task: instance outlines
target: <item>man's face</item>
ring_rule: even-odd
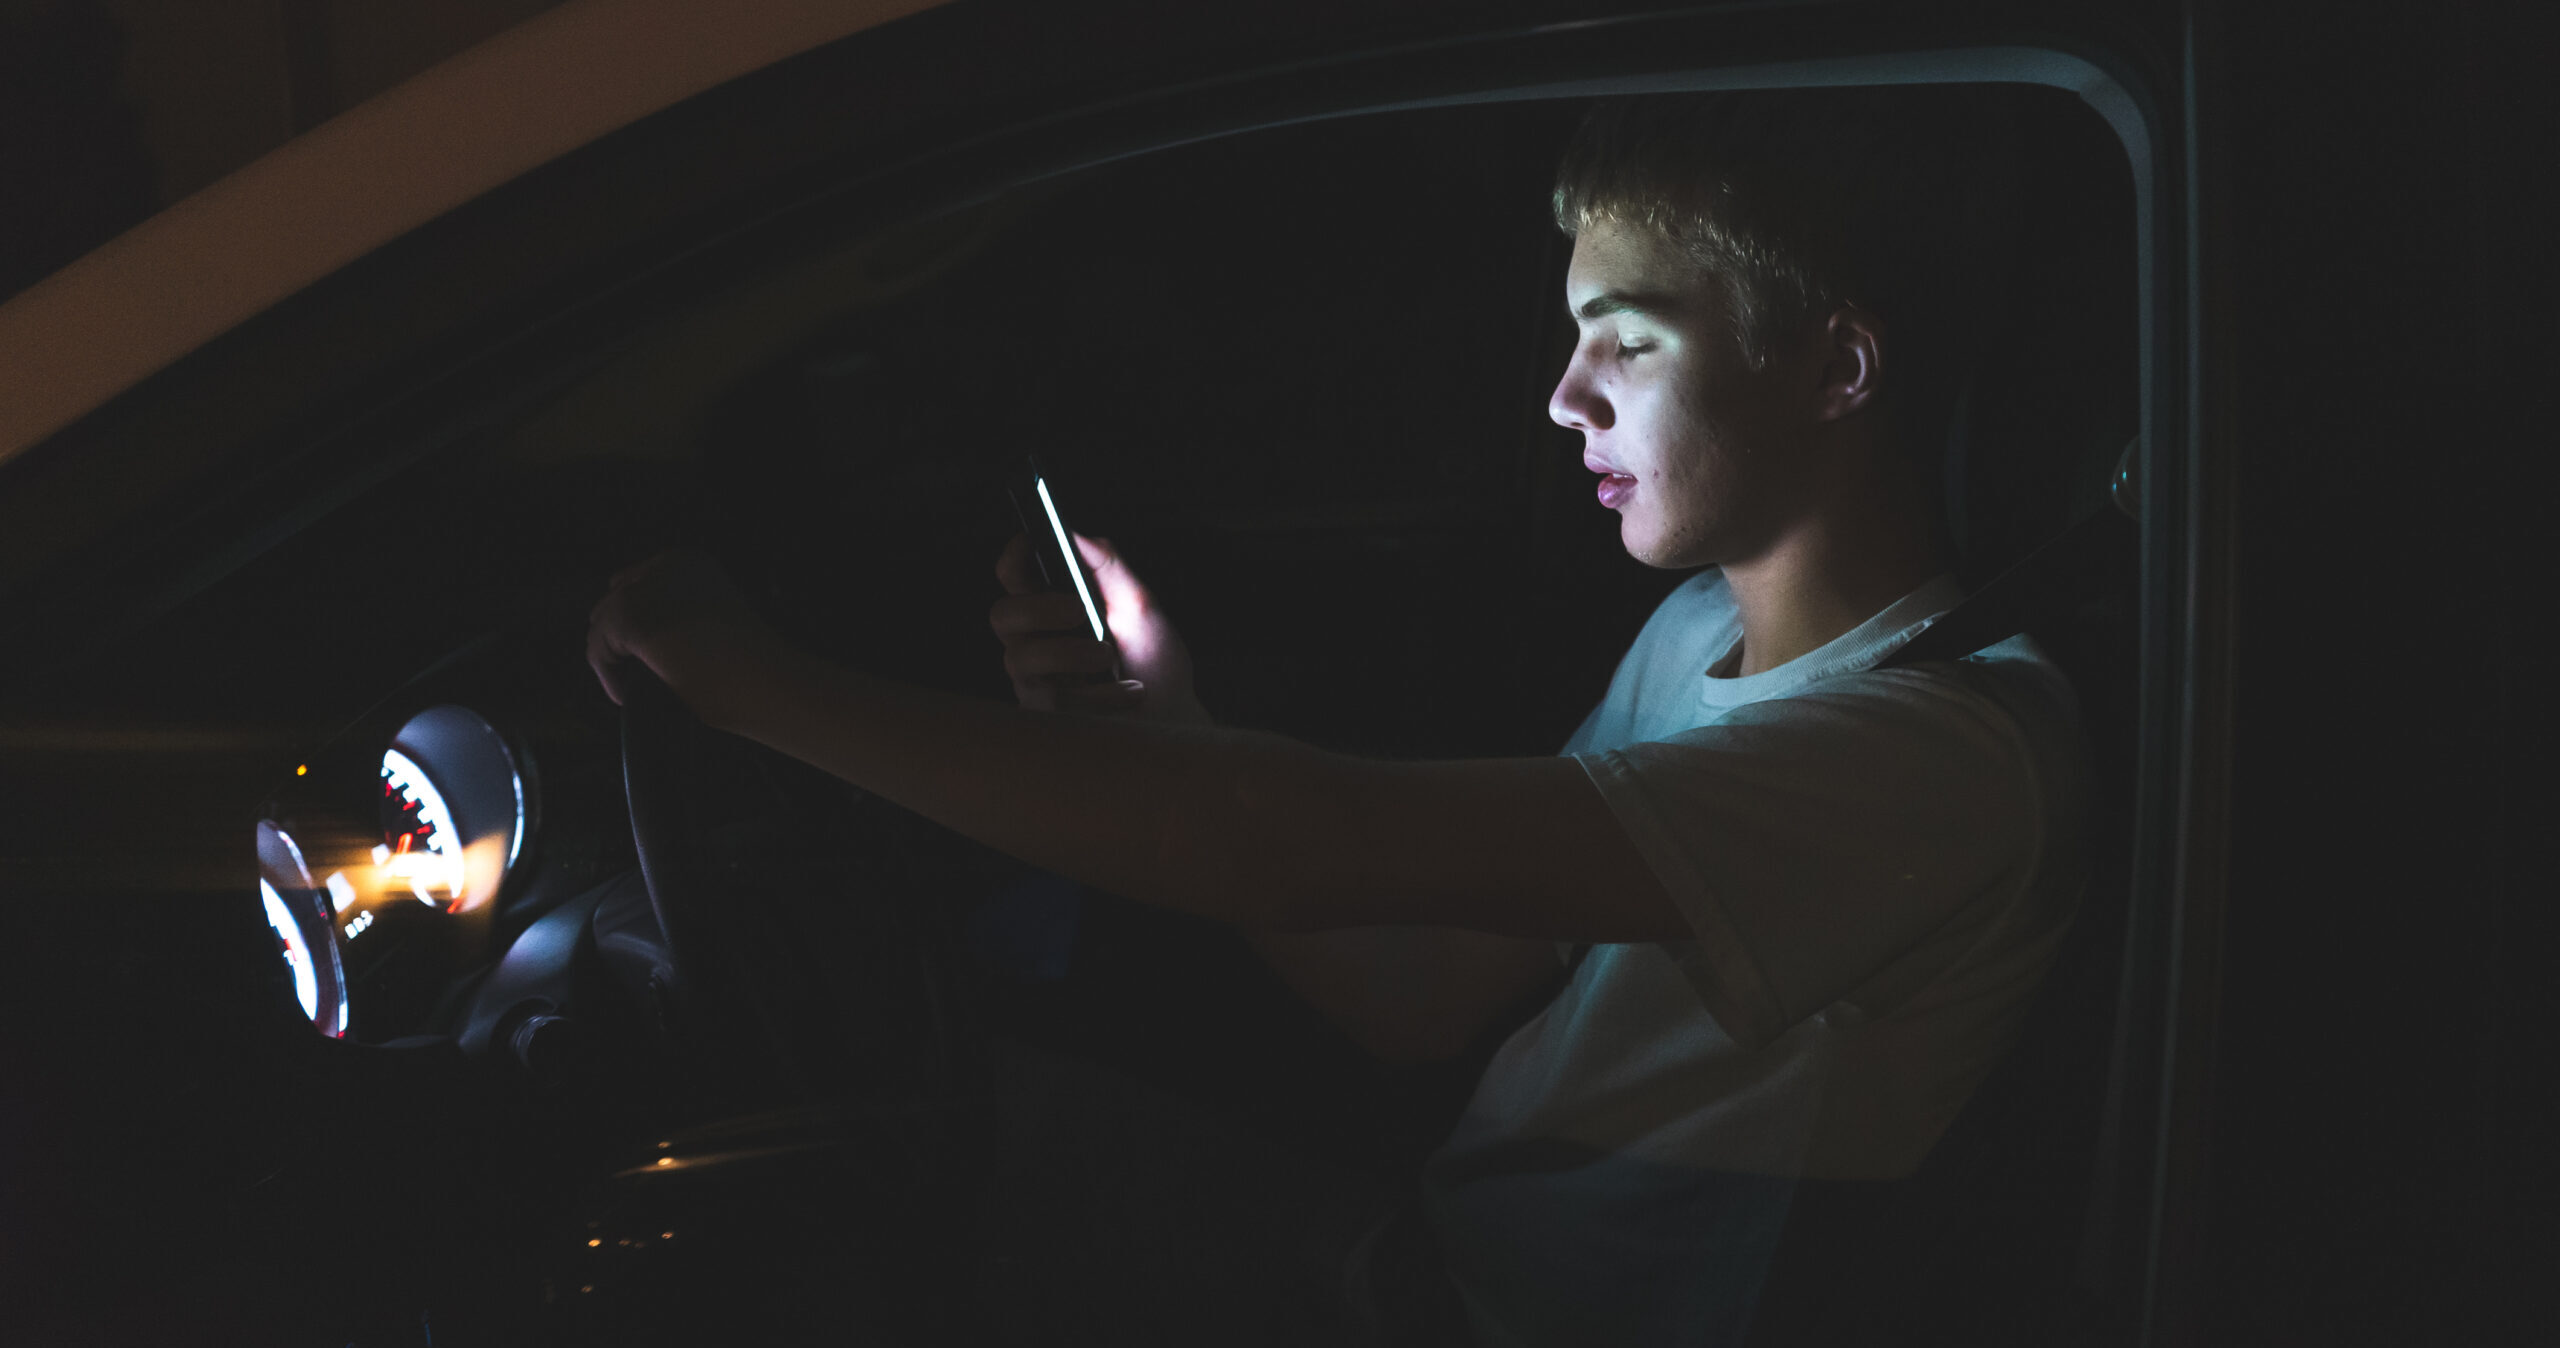
[[[1567,278],[1566,302],[1580,329],[1576,349],[1549,401],[1554,421],[1584,433],[1584,464],[1601,475],[1598,499],[1621,516],[1621,540],[1631,556],[1652,566],[1674,568],[1747,561],[1771,543],[1792,497],[1789,446],[1802,429],[1788,414],[1798,400],[1783,398],[1792,362],[1782,357],[1755,373],[1732,337],[1722,293],[1674,246],[1648,231],[1601,224],[1578,235]]]

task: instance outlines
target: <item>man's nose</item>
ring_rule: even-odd
[[[1609,404],[1594,384],[1584,363],[1578,357],[1568,365],[1551,395],[1548,407],[1550,418],[1560,426],[1590,432],[1607,429],[1614,421]]]

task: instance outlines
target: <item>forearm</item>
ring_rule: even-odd
[[[1033,865],[1146,902],[1266,930],[1304,931],[1396,923],[1451,927],[1512,936],[1599,942],[1679,939],[1690,929],[1583,769],[1572,759],[1550,757],[1395,763],[1324,752],[1274,736],[1138,718],[1033,712],[884,681],[818,661],[782,642],[707,557],[676,552],[620,574],[590,617],[586,657],[609,695],[621,702],[630,662],[641,663],[709,724],[767,744]]]
[[[1361,927],[1308,933],[1249,932],[1257,952],[1292,990],[1373,1057],[1389,1063],[1413,1064],[1447,1060],[1462,1054],[1499,1015],[1533,993],[1550,993],[1563,974],[1553,943],[1442,927],[1398,925]]]
[[[812,764],[1026,862],[1138,900],[1260,928],[1301,929],[1337,925],[1328,897],[1375,889],[1383,843],[1360,807],[1384,765],[1321,751],[1273,736],[1217,728],[1029,711],[881,680],[795,654],[761,662],[757,677],[701,709],[713,723]]]

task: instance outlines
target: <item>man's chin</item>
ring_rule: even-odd
[[[1630,517],[1621,520],[1621,540],[1623,548],[1632,559],[1654,569],[1675,570],[1692,569],[1715,562],[1696,541],[1665,538],[1645,521]]]
[[[1666,550],[1657,531],[1651,527],[1651,522],[1630,512],[1622,511],[1620,527],[1621,545],[1630,558],[1648,566],[1663,567],[1671,564],[1661,560]]]
[[[1628,555],[1637,562],[1656,569],[1679,569],[1693,564],[1670,551],[1626,538],[1622,534],[1622,542]]]

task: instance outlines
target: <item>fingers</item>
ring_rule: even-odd
[[[1008,592],[990,607],[990,627],[1003,644],[1005,665],[1020,704],[1029,709],[1111,715],[1139,710],[1146,701],[1146,685],[1135,679],[1112,679],[1122,656],[1108,645],[1091,639],[1082,602],[1071,592],[1043,590],[1034,566],[1031,539],[1019,534],[1000,552],[995,573]],[[1116,635],[1119,613],[1143,613],[1148,595],[1108,542],[1079,535],[1072,538],[1087,567],[1093,572],[1105,608],[1114,612]]]
[[[1133,571],[1108,540],[1073,534],[1073,539],[1098,588],[1106,609],[1141,610],[1150,602],[1148,593]]]
[[[1023,638],[1088,630],[1081,602],[1071,594],[1043,593],[1009,595],[998,599],[990,608],[990,626],[997,636],[1008,643]]]
[[[1009,595],[1029,595],[1039,592],[1041,585],[1033,560],[1032,544],[1028,534],[1016,534],[1000,553],[996,566],[997,577]]]
[[[677,550],[655,556],[618,574],[591,613],[586,643],[587,662],[610,698],[627,706],[635,694],[660,685],[708,724],[724,728],[728,715],[756,704],[757,692],[773,669],[794,654],[788,642],[772,629],[715,558],[698,550]]]
[[[625,702],[624,691],[615,671],[625,657],[616,647],[613,637],[614,627],[619,615],[615,610],[616,595],[612,592],[591,611],[585,646],[586,659],[609,698],[619,706]]]
[[[1070,534],[1089,571],[1095,572],[1097,580],[1105,572],[1112,572],[1128,584],[1136,585],[1136,577],[1109,539]]]
[[[1135,680],[1105,681],[1075,684],[1046,681],[1017,689],[1021,705],[1030,710],[1105,715],[1119,715],[1138,709],[1145,699],[1145,685]]]
[[[617,571],[608,581],[606,593],[591,610],[586,638],[586,660],[609,698],[618,706],[628,703],[630,688],[625,672],[638,657],[631,644],[635,620],[632,605],[634,587],[648,577],[684,563],[685,553],[658,553]]]
[[[1004,656],[1005,668],[1019,690],[1024,684],[1068,678],[1083,679],[1112,673],[1116,655],[1109,648],[1086,637],[1050,637],[1027,639],[1006,644]]]
[[[1101,715],[1110,715],[1128,712],[1140,706],[1145,698],[1145,686],[1137,680],[1120,680],[1059,689],[1057,699],[1059,710]]]
[[[1003,549],[996,564],[997,575],[1010,597],[998,601],[992,619],[1000,637],[1022,632],[1064,631],[1083,627],[1082,605],[1066,591],[1045,592],[1035,567],[1029,536],[1017,534]],[[1093,576],[1104,611],[1136,617],[1148,611],[1152,602],[1149,592],[1109,541],[1076,534],[1071,538]],[[1026,602],[1015,607],[1016,597]]]
[[[650,555],[615,572],[607,582],[606,593],[590,611],[586,645],[587,661],[609,697],[618,705],[628,702],[630,687],[627,671],[633,662],[648,663],[638,652],[643,633],[651,626],[647,614],[665,609],[667,587],[729,586],[724,572],[710,555],[697,549],[677,549]]]

